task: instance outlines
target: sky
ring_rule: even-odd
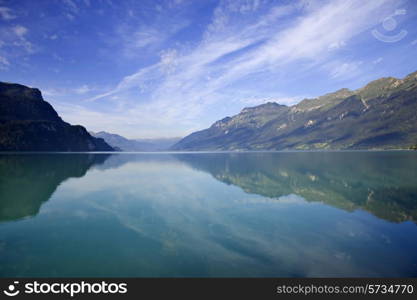
[[[279,0],[275,1],[257,0],[192,0],[141,1],[125,0],[0,0],[0,81],[19,83],[40,89],[46,101],[50,102],[64,120],[72,124],[80,124],[92,131],[106,131],[132,138],[182,137],[192,132],[206,128],[219,119],[239,113],[244,107],[253,106],[272,101],[291,106],[306,98],[312,98],[343,88],[356,89],[377,78],[390,76],[401,78],[417,70],[417,2],[412,0],[318,0]]]

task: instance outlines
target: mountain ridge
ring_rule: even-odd
[[[172,147],[172,150],[202,151],[207,150],[278,150],[353,149],[389,149],[408,148],[417,143],[417,72],[413,72],[402,79],[387,77],[374,80],[359,89],[351,90],[344,88],[338,90],[313,99],[305,99],[295,105],[287,106],[272,102],[253,107],[242,109],[240,113],[234,116],[221,119],[208,128],[188,135]]]
[[[63,121],[62,119],[50,104],[43,99],[41,91],[35,88],[31,88],[20,84],[0,82],[0,151],[114,151],[103,139],[98,139],[91,136],[83,126],[79,125],[72,125]]]
[[[141,151],[146,152],[163,151],[167,150],[174,144],[180,140],[180,138],[167,138],[145,139],[129,139],[117,134],[104,131],[98,132],[90,132],[91,135],[95,137],[104,139],[112,147],[121,151]]]

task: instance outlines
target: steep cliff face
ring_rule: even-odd
[[[63,121],[54,109],[48,102],[44,101],[40,91],[36,89],[17,84],[0,82],[0,151],[113,151],[113,148],[106,143],[103,139],[92,137],[85,128],[79,125],[73,126]]]
[[[353,91],[344,89],[313,99],[306,99],[291,107],[270,103],[255,107],[243,109],[239,114],[232,117],[228,117],[216,122],[209,128],[192,134],[186,137],[173,146],[172,150],[261,150],[304,149],[393,149],[402,148],[406,149],[417,143],[417,71],[402,79],[390,78],[382,78],[374,81],[362,88]]]

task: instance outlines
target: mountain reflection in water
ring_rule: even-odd
[[[87,154],[0,154],[0,277],[6,277],[212,277],[322,277],[367,276],[378,277],[417,276],[417,152],[280,152],[276,153],[209,153]]]

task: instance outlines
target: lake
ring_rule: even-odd
[[[394,151],[390,152],[315,152],[189,153],[51,154],[0,154],[0,277],[10,277],[202,277],[417,277],[417,152]]]

